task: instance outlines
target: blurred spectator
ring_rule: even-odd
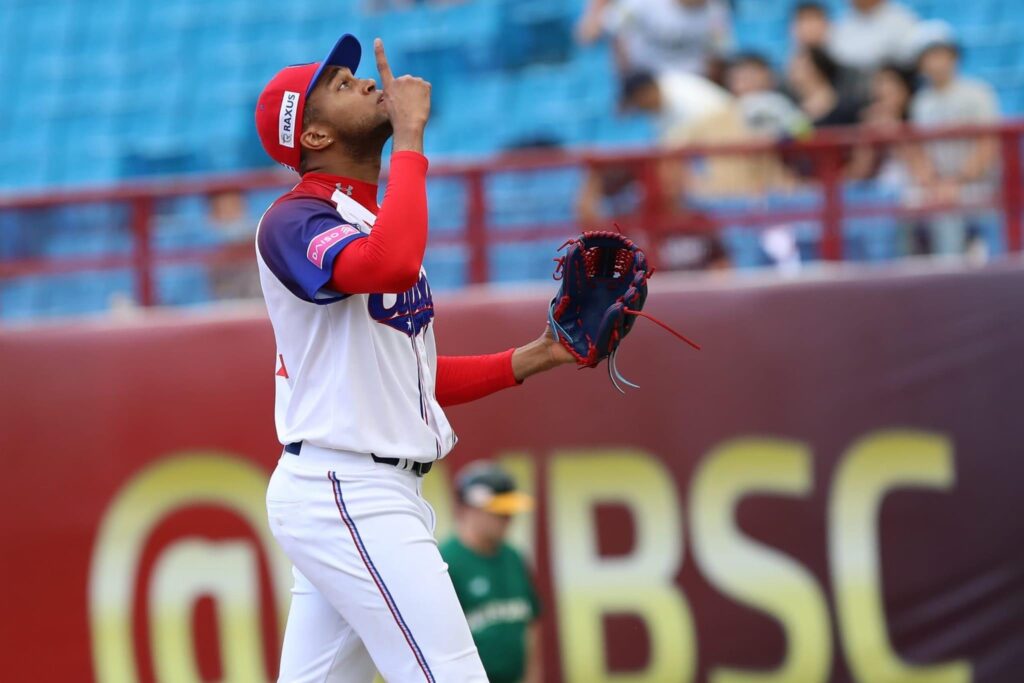
[[[833,28],[827,7],[819,2],[800,2],[791,13],[790,30],[793,54],[797,54],[809,48],[820,49],[832,55],[830,46]],[[837,63],[837,71],[835,79],[836,87],[842,99],[855,101],[865,99],[868,95],[868,84],[858,71]]]
[[[656,75],[652,72],[643,71],[630,74],[623,80],[620,103],[624,109],[640,110],[653,116],[659,139],[665,143],[682,128],[701,120],[721,113],[732,105],[734,99],[729,92],[707,79],[695,74],[679,72],[667,72]]]
[[[532,510],[533,498],[518,490],[512,476],[495,464],[480,460],[460,472],[456,482],[457,492],[456,533],[438,546],[447,565],[453,587],[462,606],[489,681],[493,683],[542,683],[540,603],[531,573],[522,557],[506,540],[510,524],[514,516]]]
[[[690,212],[685,199],[687,194],[701,192],[708,177],[728,178],[735,183],[742,183],[744,172],[735,172],[738,159],[713,159],[705,165],[705,178],[698,179],[692,176],[684,162],[669,160],[657,163],[648,170],[639,165],[615,165],[589,168],[577,200],[577,214],[583,227],[592,228],[618,218],[625,218],[655,207],[658,212],[673,218],[673,234],[663,242],[665,253],[660,254],[664,266],[677,269],[700,269],[720,266],[728,261],[720,244],[706,232],[706,219]],[[727,91],[702,76],[682,72],[654,74],[647,72],[630,74],[623,82],[620,103],[623,110],[635,110],[654,116],[660,145],[672,148],[692,141],[713,142],[725,140],[708,138],[707,130],[738,132],[741,137],[750,136],[738,114],[735,98]],[[647,172],[653,173],[653,178],[643,178]]]
[[[932,44],[921,54],[920,71],[926,81],[926,86],[914,97],[911,107],[911,118],[914,123],[923,126],[994,123],[1000,119],[997,95],[989,84],[959,75],[959,49],[956,44],[946,41]],[[993,179],[996,156],[994,145],[975,141],[942,141],[928,144],[919,179],[929,183],[941,182],[974,183]]]
[[[859,119],[859,108],[854,100],[838,89],[838,82],[841,74],[839,65],[823,48],[811,47],[803,49],[794,55],[788,69],[789,86],[796,97],[800,107],[815,128],[850,125],[857,123]]]
[[[869,131],[885,133],[898,130],[909,121],[911,99],[914,93],[914,74],[896,64],[886,64],[879,68],[872,77],[870,102],[861,110],[861,123]],[[852,179],[861,180],[873,179],[885,187],[898,190],[906,188],[909,183],[910,166],[912,162],[911,151],[906,145],[892,145],[884,146],[864,145],[854,149],[846,174]]]
[[[794,8],[791,15],[789,32],[792,42],[797,50],[810,47],[827,48],[831,33],[831,24],[827,8],[819,2],[799,2]]]
[[[986,83],[959,74],[959,46],[948,36],[926,45],[920,57],[919,68],[927,84],[913,99],[911,106],[911,120],[920,127],[995,123],[999,118],[999,107],[996,92]],[[981,198],[993,191],[998,169],[997,143],[991,138],[947,140],[926,143],[915,157],[914,177],[929,201],[952,202]],[[962,252],[966,245],[967,221],[960,216],[948,215],[929,223],[929,252],[945,254]]]
[[[644,189],[636,169],[631,167],[615,165],[614,166],[588,167],[577,198],[576,206],[577,218],[582,228],[586,230],[597,229],[608,221],[634,214],[638,212],[644,199]],[[671,212],[675,207],[666,207]]]
[[[253,223],[246,214],[244,197],[241,192],[231,190],[214,193],[208,197],[208,219],[210,228],[215,231],[219,242],[233,253],[250,253],[255,236]],[[262,296],[258,272],[251,259],[211,265],[210,280],[213,296],[216,300],[258,298]]]
[[[748,128],[754,133],[774,138],[779,138],[798,135],[805,131],[808,125],[807,118],[793,102],[779,91],[775,73],[765,57],[755,53],[742,53],[731,60],[726,69],[726,86],[737,99],[740,112]]]
[[[706,75],[713,71],[714,63],[728,53],[732,45],[731,15],[728,6],[720,0],[591,0],[577,28],[578,39],[585,43],[593,42],[605,32],[613,37],[617,64],[622,74],[641,70],[655,73],[679,71]]]
[[[654,115],[661,145],[671,147],[694,145],[738,143],[755,140],[759,137],[745,122],[736,98],[730,93],[709,80],[693,74],[679,73],[664,73],[656,77],[647,72],[629,76],[623,84],[622,103],[624,108],[636,109]],[[753,154],[715,154],[702,159],[697,174],[693,165],[667,161],[659,171],[667,200],[677,206],[683,195],[711,195],[757,193],[782,181],[782,169],[771,153]]]
[[[837,62],[843,66],[859,71],[865,79],[884,62],[895,62],[908,67],[915,56],[909,40],[918,21],[917,16],[902,4],[888,0],[851,0],[852,9],[833,26],[830,41],[831,53]]]

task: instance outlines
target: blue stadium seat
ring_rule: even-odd
[[[889,216],[847,219],[843,225],[844,259],[854,261],[879,262],[893,259],[901,255],[902,234],[899,221]]]
[[[160,266],[156,274],[156,284],[157,300],[163,305],[193,305],[208,302],[211,298],[211,293],[208,270],[205,266],[197,265]]]
[[[30,278],[21,278],[13,280],[0,280],[0,319],[9,322],[29,320],[40,315],[41,303],[38,297],[40,290]]]
[[[0,49],[12,58],[0,60],[0,94],[15,104],[5,131],[24,140],[17,155],[30,161],[20,174],[9,170],[16,153],[5,144],[0,159],[0,182],[5,187],[72,184],[159,173],[238,168],[260,158],[244,151],[251,142],[251,107],[259,88],[281,64],[316,59],[322,51],[310,47],[336,38],[337,24],[323,20],[323,7],[312,0],[268,4],[257,0],[224,0],[220,2],[116,0],[96,3],[13,3],[8,11],[10,19]],[[545,135],[569,144],[630,144],[651,141],[650,129],[639,119],[617,118],[609,45],[576,48],[568,33],[584,3],[541,0],[479,0],[439,5],[425,4],[366,15],[353,0],[334,6],[345,18],[346,29],[366,36],[380,34],[392,42],[392,58],[399,71],[419,71],[436,81],[437,109],[429,145],[433,153],[481,154],[498,150],[525,138]],[[944,17],[962,32],[967,70],[995,79],[1007,113],[1024,111],[1024,82],[1015,76],[1024,64],[1024,12],[1014,3],[997,0],[957,3],[952,0],[908,0],[925,18]],[[739,0],[735,9],[735,31],[740,48],[763,49],[778,64],[785,56],[790,4]],[[219,112],[215,117],[193,115],[198,106]],[[837,14],[846,11],[845,1],[826,2]],[[375,75],[370,62],[360,72]],[[50,135],[64,130],[65,140]]]
[[[448,234],[458,231],[465,224],[467,219],[468,199],[464,183],[456,179],[439,178],[435,179],[429,177],[427,185],[430,226],[430,234]]]
[[[547,224],[573,221],[575,201],[583,174],[576,168],[526,172],[511,172],[490,174],[485,183],[490,212],[488,224],[497,229]]]
[[[552,259],[556,257],[558,248],[563,240],[541,240],[532,242],[497,245],[490,249],[488,255],[490,278],[494,283],[507,283],[537,280],[550,280],[554,267]]]
[[[429,247],[425,255],[424,264],[432,290],[439,291],[464,287],[468,281],[468,255],[466,247],[456,246],[450,247]]]
[[[976,234],[984,242],[989,256],[994,257],[1005,255],[1007,251],[1005,225],[1001,215],[996,213],[985,213],[980,215],[973,216],[970,220],[972,232]]]
[[[743,226],[730,226],[722,229],[721,236],[723,244],[733,267],[741,270],[762,267],[770,264],[770,259],[761,247],[759,232]]]

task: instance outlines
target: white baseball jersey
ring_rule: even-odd
[[[444,457],[454,446],[457,438],[435,397],[436,351],[433,330],[433,303],[426,275],[422,268],[418,284],[402,294],[341,294],[328,288],[335,259],[349,243],[369,236],[376,214],[340,189],[319,181],[305,179],[268,209],[258,225],[256,241],[260,278],[277,345],[275,420],[280,443],[302,442],[325,448],[428,462]]]

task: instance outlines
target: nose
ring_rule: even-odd
[[[372,79],[365,79],[362,84],[362,89],[364,94],[368,94],[373,93],[376,89],[376,82]]]

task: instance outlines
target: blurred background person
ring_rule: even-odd
[[[825,49],[817,47],[809,47],[801,50],[794,55],[788,67],[788,84],[795,97],[800,108],[815,129],[856,124],[859,120],[859,104],[839,89],[840,66]]]
[[[706,119],[718,117],[735,104],[734,98],[728,91],[703,76],[684,72],[669,72],[637,71],[625,76],[620,93],[620,107],[626,111],[638,111],[652,116],[659,142],[666,145],[684,128]]]
[[[909,40],[919,20],[916,14],[902,4],[891,0],[851,0],[849,11],[833,25],[829,46],[830,53],[840,65],[857,71],[863,80],[867,80],[874,69],[886,62],[895,62],[904,66],[910,66],[914,58],[914,52]]]
[[[679,72],[666,73],[634,72],[623,80],[620,96],[620,111],[635,112],[651,117],[659,146],[674,147],[680,139],[688,136],[687,131],[703,121],[725,122],[732,119],[734,100],[727,90],[701,76]],[[589,169],[578,198],[578,213],[584,222],[597,224],[605,213],[603,205],[606,201],[624,209],[629,203],[638,208],[641,194],[647,207],[653,202],[663,213],[676,214],[683,206],[682,197],[685,183],[682,163],[672,160],[655,163],[657,198],[647,197],[650,188],[643,185],[641,168],[628,165],[603,166],[599,170]]]
[[[439,546],[466,617],[490,683],[541,683],[540,602],[529,570],[520,554],[505,541],[513,516],[533,509],[533,498],[517,490],[513,477],[496,464],[482,461],[467,466],[456,478],[457,503],[455,535]]]
[[[715,77],[719,73],[721,61],[732,50],[733,39],[731,14],[728,5],[720,0],[602,0],[590,0],[577,29],[577,37],[584,43],[593,42],[606,33],[612,37],[616,61],[621,74],[627,74],[635,71],[692,73]]]
[[[620,98],[620,109],[625,112],[638,112],[652,118],[659,146],[672,147],[684,143],[708,121],[731,129],[736,123],[734,98],[728,91],[704,77],[683,72],[669,72],[657,74],[649,72],[638,72],[628,75],[623,82]],[[617,166],[601,170],[599,181],[592,176],[584,184],[580,202],[581,215],[594,216],[595,197],[608,196],[605,190],[626,189],[629,185],[625,178],[631,174],[637,181],[639,170],[633,167]],[[654,200],[667,213],[676,213],[681,206],[685,182],[682,164],[674,160],[656,163],[659,197]],[[602,189],[600,195],[593,193],[596,186]]]
[[[827,48],[830,40],[832,28],[828,10],[822,3],[811,1],[797,3],[790,14],[789,35],[793,46],[797,49],[812,47]]]
[[[898,131],[909,122],[910,106],[915,90],[915,74],[895,63],[882,65],[871,78],[870,99],[860,113],[861,124],[867,132],[892,133]],[[872,180],[884,188],[899,191],[905,190],[910,183],[910,171],[912,147],[898,144],[880,145],[865,144],[854,148],[846,175],[853,180]]]
[[[831,52],[833,26],[828,8],[820,3],[813,0],[797,4],[790,15],[789,34],[791,40],[790,49],[790,59],[795,55],[809,48],[819,48],[834,57]],[[837,62],[836,87],[842,98],[854,100],[867,97],[868,85],[866,79],[857,70],[849,68]]]
[[[738,98],[709,79],[694,74],[678,73],[664,73],[656,77],[647,72],[628,76],[623,85],[621,101],[624,109],[644,112],[654,116],[660,145],[665,148],[763,141],[766,135],[748,125]],[[774,153],[722,154],[701,159],[699,164],[671,162],[662,163],[659,172],[667,205],[677,207],[684,197],[734,195],[749,193],[757,194],[784,181],[784,173]],[[771,80],[755,73],[749,78],[742,75],[736,78],[741,87],[759,88],[758,82]],[[767,107],[766,120],[778,113]]]
[[[923,51],[920,58],[920,71],[926,84],[915,96],[911,105],[911,121],[921,127],[993,123],[1000,119],[997,95],[988,83],[959,74],[959,49],[951,37],[931,43]],[[956,196],[962,188],[990,182],[995,176],[996,150],[990,139],[927,143],[916,172],[918,181],[944,195]]]
[[[737,55],[730,60],[725,71],[726,86],[735,97],[744,122],[752,132],[776,139],[800,135],[808,129],[808,119],[789,97],[779,91],[776,75],[766,57],[755,52],[745,52]]]
[[[919,70],[926,84],[912,99],[910,119],[914,124],[924,127],[995,123],[1000,119],[997,95],[988,83],[961,75],[959,68],[960,50],[953,37],[951,28],[936,27],[939,35],[925,44],[919,59]],[[995,139],[988,137],[929,142],[919,146],[912,169],[914,178],[926,201],[955,202],[981,199],[994,192],[998,171],[998,147]],[[955,254],[965,251],[971,227],[963,214],[947,213],[928,221],[923,248],[928,252],[940,254]]]
[[[231,190],[213,193],[208,198],[208,224],[213,233],[213,240],[220,245],[232,247],[232,253],[251,250],[255,234],[255,225],[246,210],[245,197],[240,191]],[[262,294],[257,267],[248,259],[213,264],[210,268],[210,285],[213,298],[219,300],[260,298]]]

